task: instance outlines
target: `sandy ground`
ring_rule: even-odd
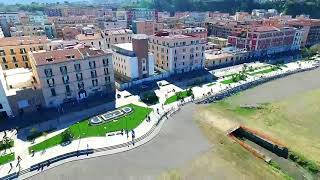
[[[166,121],[161,130],[160,134],[150,142],[133,150],[123,153],[100,157],[92,159],[73,162],[48,170],[29,179],[44,179],[48,180],[67,179],[87,180],[104,179],[154,179],[157,177],[164,171],[183,166],[196,157],[205,152],[211,147],[206,139],[201,132],[193,118],[195,114],[195,105],[187,105],[172,118]]]
[[[240,105],[249,104],[256,104],[270,102],[280,100],[292,96],[299,93],[303,93],[310,90],[320,89],[320,68],[314,70],[300,73],[289,76],[284,78],[269,82],[248,90],[241,93],[241,96],[237,96],[232,99],[232,103]]]

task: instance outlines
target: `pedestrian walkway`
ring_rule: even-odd
[[[159,98],[159,103],[149,107],[153,109],[153,112],[149,115],[150,121],[144,120],[134,131],[127,134],[120,134],[120,132],[111,134],[107,134],[103,137],[92,137],[75,140],[69,145],[63,147],[59,145],[37,153],[29,154],[28,148],[33,145],[32,143],[20,138],[13,132],[7,132],[7,135],[12,137],[15,141],[15,146],[9,150],[15,152],[16,156],[16,160],[11,163],[0,166],[0,174],[5,175],[25,169],[26,169],[33,165],[54,157],[70,152],[89,149],[95,149],[108,147],[133,141],[132,137],[139,138],[148,133],[158,122],[161,116],[170,110],[178,107],[183,102],[179,101],[166,105],[164,104],[166,99],[178,92],[186,90],[173,84],[169,84],[161,87],[157,90],[155,92]],[[80,112],[67,114],[55,120],[43,123],[36,126],[37,130],[44,130],[50,127],[57,127],[56,131],[47,135],[47,136],[38,138],[34,143],[39,143],[62,132],[66,128],[72,124],[85,118],[100,114],[109,110],[129,104],[135,104],[140,106],[147,107],[147,105],[140,101],[139,96],[133,95],[126,91],[116,91],[120,96],[116,99],[115,103],[108,103],[92,108],[86,109]],[[240,85],[258,80],[267,77],[271,77],[291,71],[310,68],[316,63],[312,61],[310,62],[296,62],[287,64],[282,69],[258,76],[250,76],[245,80],[230,84],[229,85],[220,83],[223,79],[219,79],[214,85],[210,86],[208,84],[192,87],[192,90],[194,94],[194,99],[200,99],[206,97],[210,94],[218,93]],[[32,127],[21,130],[18,135],[26,135],[31,128]],[[184,102],[188,102],[193,99],[189,97],[184,99]],[[239,71],[243,68],[236,67]]]

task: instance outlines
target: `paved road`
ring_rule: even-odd
[[[232,103],[241,105],[246,104],[252,104],[270,102],[280,100],[287,97],[292,96],[299,93],[303,93],[307,91],[319,89],[320,87],[320,68],[310,71],[303,72],[295,74],[273,81],[269,82],[248,90],[241,93],[241,96],[237,96],[232,99]]]
[[[194,105],[187,105],[172,118],[166,121],[157,137],[150,142],[131,151],[118,154],[105,156],[92,159],[85,160],[68,163],[58,167],[48,170],[29,179],[44,179],[48,180],[67,179],[78,179],[76,180],[88,179],[92,180],[99,179],[154,179],[162,172],[169,169],[181,167],[202,153],[207,151],[210,147],[209,143],[203,135],[195,122],[192,118],[194,114]]]

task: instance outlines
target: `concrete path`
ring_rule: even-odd
[[[133,150],[123,153],[99,157],[92,159],[77,161],[65,164],[61,166],[45,171],[42,173],[30,178],[31,179],[44,179],[48,180],[65,179],[71,179],[84,180],[89,179],[93,180],[97,179],[154,179],[163,171],[183,166],[200,154],[207,151],[210,147],[208,142],[199,129],[192,117],[196,114],[194,105],[186,105],[177,114],[167,120],[163,126],[159,135],[150,142]]]

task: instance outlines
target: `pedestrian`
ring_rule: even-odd
[[[14,168],[13,167],[12,163],[10,161],[10,169]]]

